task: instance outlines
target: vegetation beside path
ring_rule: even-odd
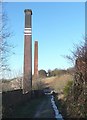
[[[54,114],[51,104],[50,99],[51,98],[47,96],[43,96],[38,98],[33,99],[30,101],[20,106],[15,110],[13,116],[12,114],[12,118],[54,118]]]
[[[16,108],[16,111],[15,109],[13,116],[12,114],[12,118],[30,118],[34,117],[34,115],[36,112],[37,108],[39,105],[39,104],[43,103],[41,102],[47,98],[44,96],[43,97],[39,97],[28,101],[28,102],[21,105]]]

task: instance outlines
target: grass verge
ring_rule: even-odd
[[[56,105],[59,111],[59,113],[64,117],[62,118],[67,118],[67,111],[66,113],[67,109],[66,111],[66,106],[65,102],[61,99],[58,100],[57,94],[54,98],[55,102]]]
[[[35,113],[38,106],[42,101],[43,100],[45,99],[45,96],[41,96],[43,97],[35,98],[26,103],[22,104],[23,105],[18,106],[14,112],[14,115],[13,113],[12,118],[33,118]]]

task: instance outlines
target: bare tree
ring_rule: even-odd
[[[0,13],[0,74],[1,74],[4,72],[2,71],[9,70],[8,63],[7,64],[8,58],[8,57],[10,54],[10,50],[13,46],[9,44],[8,39],[9,38],[11,37],[11,31],[10,33],[9,28],[7,24],[9,23],[7,23],[8,19],[7,15],[5,13],[2,8],[2,3],[0,3],[0,10],[1,8]]]

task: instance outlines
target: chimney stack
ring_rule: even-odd
[[[32,88],[32,11],[29,9],[27,9],[23,12],[25,12],[25,22],[24,37],[24,70],[23,85],[23,92],[24,94],[30,92]]]
[[[34,46],[34,75],[36,79],[38,76],[38,41],[35,41]]]

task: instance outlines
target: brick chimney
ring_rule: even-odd
[[[23,92],[24,94],[30,92],[32,88],[32,11],[29,9],[27,9],[23,12],[25,12],[25,22],[24,37],[24,70],[23,85]]]
[[[38,76],[38,41],[35,41],[34,46],[34,77],[37,78]]]

